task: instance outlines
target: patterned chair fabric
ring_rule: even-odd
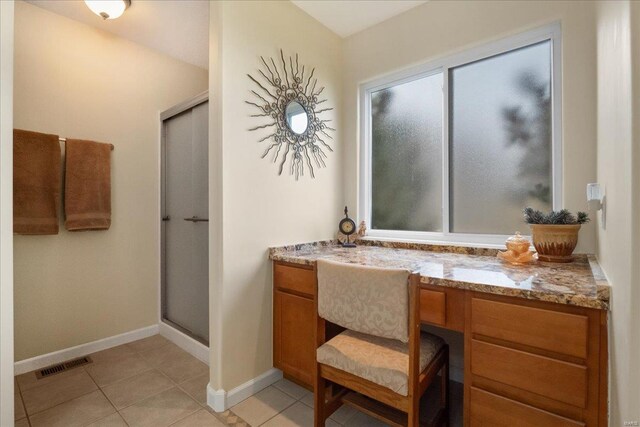
[[[319,259],[317,263],[318,279],[318,313],[320,317],[351,330],[380,337],[394,339],[407,343],[409,336],[409,294],[408,289],[409,270],[379,268],[333,262]]]
[[[408,396],[408,380],[409,358],[408,345],[393,339],[382,338],[347,330],[327,342],[317,349],[317,358],[318,362],[352,374],[378,384],[404,396]],[[420,371],[424,370],[443,346],[444,342],[441,338],[422,331],[420,339]]]

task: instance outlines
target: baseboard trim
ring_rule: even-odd
[[[282,371],[273,368],[256,377],[227,392],[224,389],[214,390],[209,383],[207,389],[207,404],[217,412],[223,412],[267,387],[280,380],[283,376]]]
[[[146,327],[121,334],[72,347],[27,359],[20,361],[14,363],[14,375],[18,375],[42,368],[113,347],[131,342],[157,334],[160,330],[157,324]]]
[[[209,347],[208,347],[178,330],[163,322],[159,322],[159,333],[166,338],[178,346],[204,363],[209,365]]]
[[[283,378],[283,372],[275,368],[271,368],[271,369],[257,377],[246,382],[228,392],[226,398],[226,402],[229,408],[253,395]]]
[[[222,389],[217,390],[212,388],[210,382],[207,386],[207,405],[213,409],[214,411],[219,413],[223,412],[227,409],[226,398],[226,392]]]

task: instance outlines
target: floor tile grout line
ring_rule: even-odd
[[[25,417],[27,421],[29,427],[31,427],[32,424],[31,423],[29,415],[26,410],[26,407],[24,403],[24,397],[23,399],[21,388],[16,379],[16,383],[21,401],[22,401],[23,409],[25,413]],[[15,389],[14,391],[14,400],[15,398]],[[15,425],[15,421],[14,419],[14,423]]]
[[[86,396],[97,391],[103,392],[99,388],[89,392],[65,401],[59,403],[55,405],[37,412],[33,414],[27,414],[30,423],[31,425],[30,418],[32,417],[40,414],[67,403],[78,399]],[[110,400],[109,403],[111,404]],[[26,413],[26,408],[25,411]]]
[[[96,384],[98,387],[98,388],[105,397],[109,403],[113,406],[116,411],[118,411],[117,407],[115,406],[114,401],[113,403],[106,394],[101,386],[96,383]]]
[[[125,418],[122,413],[118,410],[117,411],[117,412],[122,419],[124,423],[128,426],[130,426],[130,425]]]
[[[144,370],[127,377],[101,386],[96,383],[97,386],[102,390],[102,389],[119,383],[128,380],[132,379],[132,378],[149,372],[153,370],[157,371],[171,381],[172,380],[163,373],[163,372],[156,368],[152,367],[151,369]]]
[[[150,366],[148,367],[150,368],[140,371],[139,371],[127,377],[102,385],[103,386],[98,385],[99,388],[108,387],[121,381],[127,380],[133,378],[133,377],[150,371],[155,369],[154,367]]]
[[[300,401],[306,397],[306,393],[313,393],[308,390],[304,389],[305,393],[299,398],[297,398],[286,391],[281,389],[277,386],[275,385],[277,382],[270,385],[282,392],[288,396],[298,401]]]
[[[176,384],[177,388],[186,394],[190,397],[200,405],[202,406],[202,404],[197,400],[195,396],[193,396],[182,387],[181,388],[180,384]]]
[[[337,424],[341,426],[345,426],[348,421],[354,416],[356,415],[355,413],[348,417],[345,421],[345,423],[340,422],[333,418],[330,418],[334,415],[333,414],[327,418],[328,421],[329,419],[333,421]],[[315,411],[315,407],[308,404],[303,401],[303,399],[307,396],[303,396],[299,401],[300,402],[307,407]],[[355,411],[360,412],[362,412],[356,409],[352,407]],[[339,408],[333,413],[337,412],[340,408]],[[341,407],[345,405],[347,405],[343,403],[343,405],[341,405]],[[312,393],[307,390],[309,393],[314,394]]]
[[[139,403],[156,396],[173,388],[176,386],[172,386],[168,388],[154,393],[134,402],[124,407],[119,409],[117,407],[116,409],[118,412],[123,411]]]
[[[116,413],[117,411],[117,410],[102,390],[103,389],[98,388],[99,391],[111,406]],[[86,425],[98,421],[102,418],[99,418],[99,419],[91,421],[91,422]],[[112,415],[113,413],[106,415],[108,416]],[[103,418],[107,418],[105,417],[107,416],[103,417]]]
[[[28,418],[29,414],[27,413],[26,406],[24,400],[24,396],[23,398],[22,393],[18,384],[18,391],[19,395],[22,405],[23,410],[25,414],[25,419],[26,417],[29,424],[30,426],[30,422]],[[15,398],[15,389],[14,391],[14,400]],[[15,423],[15,420],[14,421]]]
[[[101,390],[89,375],[89,376],[92,380],[96,386],[97,388],[88,392],[75,397],[64,401],[52,406],[39,411],[32,414],[28,414],[27,410],[25,405],[25,412],[29,418],[33,416],[37,415],[61,405],[77,399],[88,395],[95,392],[96,391],[101,391]]]
[[[280,411],[262,423],[257,426],[262,426],[264,425],[272,419],[276,417],[286,410],[291,407],[297,403],[298,402],[294,400],[293,402],[288,405]],[[288,396],[287,394],[283,392],[283,394],[284,394]]]
[[[183,417],[180,418],[169,425],[168,427],[174,426],[174,425],[192,415],[201,410],[203,408],[199,408],[188,414]]]
[[[86,426],[99,421],[111,416],[115,413],[118,413],[118,411],[102,390],[102,389],[99,388],[99,390],[103,396],[112,407],[113,408],[115,412],[113,412],[95,420],[93,420],[83,425]],[[126,423],[128,427],[128,425],[125,420],[125,425]]]
[[[298,398],[297,401],[301,403],[308,408],[309,408],[315,412],[315,408],[302,400],[306,398],[306,396],[309,394],[313,395],[314,393],[308,390],[303,388],[305,392],[302,397]],[[273,383],[275,384],[272,384],[275,388],[287,395],[295,399],[297,399],[295,397],[275,385],[277,383]],[[344,423],[341,423],[334,419],[330,417],[326,419],[330,419],[340,426],[344,426]],[[282,413],[284,410],[278,413],[278,414]],[[298,385],[296,384],[292,382],[293,384]],[[354,413],[352,416],[355,415]],[[349,419],[351,418],[350,416]]]
[[[142,351],[138,350],[136,350],[130,346],[128,345],[130,344],[137,341],[133,341],[129,343],[126,343],[127,347],[131,349],[131,351],[140,355],[142,355],[142,353],[154,350],[167,346],[172,343],[171,341],[167,340],[167,342],[162,344],[155,347],[149,348]]]
[[[175,385],[180,387],[180,384],[187,382],[204,375],[197,375],[193,377],[189,377],[189,378],[184,380],[180,382],[178,382],[174,380],[165,373],[158,368],[158,370],[159,370],[172,381]]]

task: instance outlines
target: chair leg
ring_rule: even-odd
[[[420,409],[420,396],[415,396],[412,400],[411,404],[409,405],[408,420],[407,427],[419,427]]]
[[[314,427],[325,427],[326,415],[325,407],[326,403],[326,380],[320,376],[320,369],[319,364],[316,364],[316,374],[314,390]]]

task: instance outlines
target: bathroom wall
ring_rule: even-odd
[[[344,207],[342,193],[342,142],[340,131],[334,134],[334,153],[328,152],[327,169],[316,169],[316,179],[311,179],[307,173],[297,181],[285,171],[278,177],[277,166],[269,158],[260,159],[269,141],[258,143],[269,131],[249,132],[249,128],[268,121],[248,117],[257,110],[244,102],[256,99],[249,91],[258,88],[246,75],[256,75],[261,64],[260,56],[277,58],[280,48],[287,55],[299,54],[299,64],[305,66],[308,73],[313,66],[319,84],[326,87],[323,94],[328,100],[323,106],[335,108],[322,116],[334,120],[335,128],[340,129],[341,85],[341,39],[289,2],[216,2],[211,4],[211,92],[221,94],[211,105],[211,143],[210,210],[212,218],[210,239],[211,285],[211,387],[228,391],[272,368],[272,273],[267,251],[269,246],[330,238],[335,235],[338,220]]]
[[[14,127],[112,143],[115,147],[112,157],[112,225],[109,231],[69,233],[62,226],[59,236],[15,236],[15,355],[17,361],[156,324],[158,319],[159,255],[159,112],[209,88],[207,71],[171,58],[133,43],[18,0],[15,4],[15,56]]]
[[[596,85],[595,62],[596,58],[595,3],[586,1],[521,1],[515,2],[493,1],[431,1],[347,38],[344,44],[343,94],[344,98],[344,145],[346,202],[353,206],[357,203],[358,152],[359,136],[358,85],[391,72],[468,49],[475,46],[557,21],[562,24],[562,88],[563,190],[564,206],[573,210],[586,210],[585,185],[596,180]],[[577,251],[594,253],[595,249],[595,224],[588,224],[582,228]]]
[[[598,45],[597,66],[598,109],[597,122],[597,180],[604,187],[606,195],[606,216],[598,215],[598,258],[612,286],[612,305],[609,319],[610,335],[610,413],[612,426],[621,426],[625,421],[640,422],[640,368],[637,363],[640,358],[640,313],[637,308],[640,297],[640,268],[637,261],[640,254],[640,227],[637,213],[640,206],[640,152],[638,148],[640,143],[640,61],[638,54],[640,45],[640,5],[627,1],[610,2],[600,1],[597,10]]]

